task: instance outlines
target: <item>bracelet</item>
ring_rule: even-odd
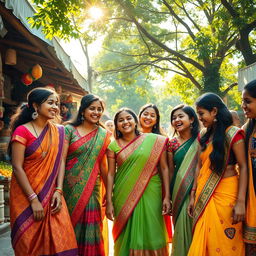
[[[32,194],[28,196],[28,199],[30,202],[38,196],[34,193],[32,193]]]
[[[62,189],[56,188],[55,191],[56,193],[56,191],[60,193],[62,196],[63,194],[63,193]]]
[[[196,188],[192,188],[191,191],[196,191]]]

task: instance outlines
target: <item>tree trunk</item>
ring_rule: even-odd
[[[221,81],[220,70],[220,65],[219,61],[215,61],[215,63],[212,63],[205,67],[205,70],[203,74],[204,75],[203,80],[203,88],[201,91],[201,93],[212,92],[217,94],[222,97],[223,96],[220,90]]]

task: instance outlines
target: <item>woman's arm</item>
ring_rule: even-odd
[[[54,193],[52,198],[51,205],[52,208],[51,213],[54,214],[60,211],[61,209],[62,203],[62,199],[63,183],[65,172],[66,159],[69,146],[68,142],[66,141],[65,140],[63,147],[62,155],[61,159],[60,168],[57,178],[56,185],[56,189]]]
[[[113,221],[114,219],[114,209],[112,201],[112,197],[114,182],[115,175],[116,169],[116,161],[114,158],[110,157],[108,157],[108,168],[107,183],[107,187],[106,198],[107,202],[106,213],[107,218]]]
[[[167,159],[169,170],[170,181],[171,183],[174,173],[174,166],[173,157],[173,153],[171,152],[167,152]]]
[[[239,184],[237,198],[236,204],[233,210],[233,224],[235,224],[239,222],[244,220],[245,216],[245,203],[247,187],[248,182],[247,165],[245,149],[245,143],[243,139],[242,139],[232,145],[232,149],[236,157],[239,168]]]
[[[164,215],[169,213],[171,207],[170,202],[170,182],[169,171],[167,161],[167,154],[165,150],[161,155],[160,160],[160,168],[164,190],[164,194],[163,205],[162,214]]]
[[[11,146],[12,146],[12,165],[14,174],[21,188],[26,196],[28,197],[34,193],[35,193],[32,188],[27,177],[25,172],[23,168],[25,150],[25,146],[18,142],[14,141]],[[39,221],[43,219],[44,217],[44,211],[42,205],[38,199],[37,195],[36,197],[31,200],[30,203],[32,208],[35,221]]]

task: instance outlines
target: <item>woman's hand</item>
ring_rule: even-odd
[[[41,203],[38,199],[37,197],[35,198],[31,201],[31,207],[33,212],[34,220],[37,221],[41,221],[44,217],[44,210]]]
[[[239,201],[237,201],[236,204],[233,209],[232,220],[233,218],[232,224],[237,224],[239,222],[244,221],[245,217],[245,202]]]
[[[113,221],[114,219],[114,210],[113,203],[111,202],[107,202],[106,211],[106,215],[109,220]]]
[[[51,206],[52,210],[51,208],[51,213],[54,214],[55,214],[61,210],[62,204],[62,197],[61,193],[60,193],[57,191],[55,191],[52,197]]]
[[[193,218],[194,205],[195,199],[194,194],[192,194],[190,195],[190,199],[187,209],[187,213],[189,216],[189,217]]]
[[[162,211],[162,215],[164,215],[169,214],[169,213],[171,209],[171,203],[169,198],[164,198],[163,202]]]

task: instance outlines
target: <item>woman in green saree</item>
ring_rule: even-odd
[[[192,239],[192,220],[187,214],[187,207],[189,200],[189,196],[193,182],[193,178],[197,163],[199,146],[197,138],[199,130],[199,124],[197,116],[194,110],[190,106],[182,105],[178,105],[172,110],[170,118],[172,126],[174,129],[177,136],[172,138],[168,143],[167,153],[168,151],[168,162],[171,175],[171,189],[172,209],[174,228],[174,232],[172,248],[172,256],[186,256]]]
[[[81,103],[77,117],[73,123],[66,125],[65,130],[64,159],[62,164],[65,166],[65,174],[63,188],[64,194],[67,204],[75,232],[78,245],[78,255],[91,256],[102,256],[107,255],[104,249],[104,244],[102,232],[101,195],[101,179],[106,183],[107,165],[105,152],[110,142],[111,133],[107,131],[98,124],[104,110],[102,102],[99,98],[92,94],[88,94],[82,98]]]
[[[169,178],[167,162],[165,150],[167,138],[152,133],[146,134],[140,134],[137,128],[138,120],[134,112],[129,109],[121,109],[115,116],[114,120],[116,131],[116,139],[110,143],[108,153],[109,170],[108,174],[107,193],[107,206],[106,215],[110,220],[114,220],[113,235],[115,243],[114,248],[114,255],[118,256],[143,255],[168,256],[168,251],[167,234],[163,216],[170,210],[169,186]],[[160,163],[163,185],[156,167],[158,163]],[[162,185],[165,192],[162,197]]]

